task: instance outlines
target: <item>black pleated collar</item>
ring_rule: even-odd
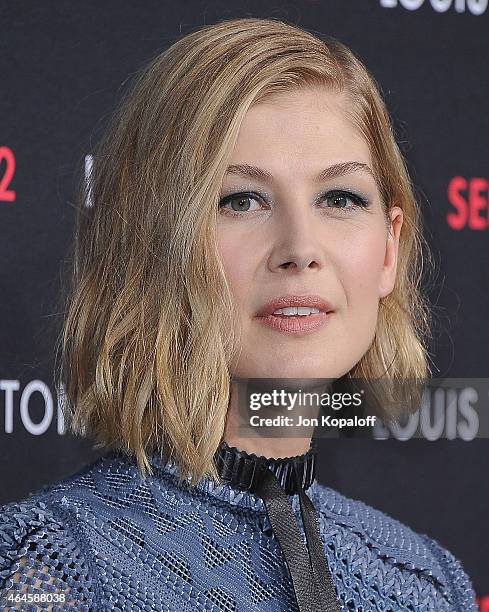
[[[312,438],[309,450],[301,455],[282,458],[271,458],[250,453],[229,445],[223,440],[218,447],[214,456],[214,460],[219,476],[223,481],[240,490],[253,490],[262,473],[263,468],[271,470],[287,495],[298,493],[300,489],[305,491],[310,487],[315,478],[317,449],[315,440]],[[294,465],[297,470],[294,474]]]

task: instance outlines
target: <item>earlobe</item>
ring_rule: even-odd
[[[395,206],[390,209],[389,213],[390,221],[387,236],[384,262],[379,289],[379,297],[384,297],[391,293],[394,287],[396,277],[398,256],[400,233],[403,221],[403,213],[401,208]]]

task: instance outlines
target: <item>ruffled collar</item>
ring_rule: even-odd
[[[308,490],[308,494],[311,499],[316,500],[318,484],[315,477],[315,471],[317,451],[316,443],[313,439],[307,452],[303,454],[289,457],[276,459],[250,453],[227,445],[223,440],[214,454],[214,459],[222,482],[218,483],[209,476],[204,476],[195,486],[195,491],[217,498],[233,505],[256,511],[265,513],[266,509],[263,500],[256,494],[249,490],[252,472],[259,465],[263,465],[272,470],[286,490],[291,504],[295,512],[300,510],[298,493],[294,486],[292,468],[293,463],[298,467],[303,490]],[[173,460],[164,463],[158,451],[149,455],[149,460],[156,476],[170,479],[174,485],[179,486],[180,470]]]

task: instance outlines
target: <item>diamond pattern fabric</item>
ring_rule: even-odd
[[[162,464],[156,454],[150,459],[155,473],[143,480],[134,461],[123,453],[111,452],[72,476],[40,490],[20,502],[0,506],[0,598],[0,609],[13,610],[89,611],[244,612],[297,612],[296,603],[284,556],[272,532],[262,499],[254,494],[203,478],[194,489],[178,483],[177,468],[173,463]],[[343,611],[477,612],[472,584],[458,560],[440,544],[359,501],[349,499],[314,480],[308,492],[319,514],[321,537]],[[288,496],[303,533],[298,495]]]

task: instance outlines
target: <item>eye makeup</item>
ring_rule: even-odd
[[[231,196],[236,197],[242,195],[253,195],[257,196],[270,205],[275,206],[273,199],[269,193],[265,191],[261,190],[257,190],[250,184],[246,185],[236,186],[232,188],[224,190],[219,197],[221,202],[225,199]]]
[[[333,211],[336,213],[350,215],[362,210],[368,210],[371,204],[370,199],[364,192],[359,192],[356,187],[348,187],[336,185],[319,192],[314,196],[314,203],[317,204],[325,200],[332,198],[345,198],[352,203],[346,207],[328,206],[324,206],[322,210],[329,211]],[[276,204],[270,194],[264,191],[259,190],[255,190],[249,185],[242,185],[242,186],[226,190],[220,197],[219,204],[219,208],[224,215],[244,218],[262,210],[248,211],[234,211],[223,207],[238,198],[254,200],[259,203],[261,202],[273,208]]]

